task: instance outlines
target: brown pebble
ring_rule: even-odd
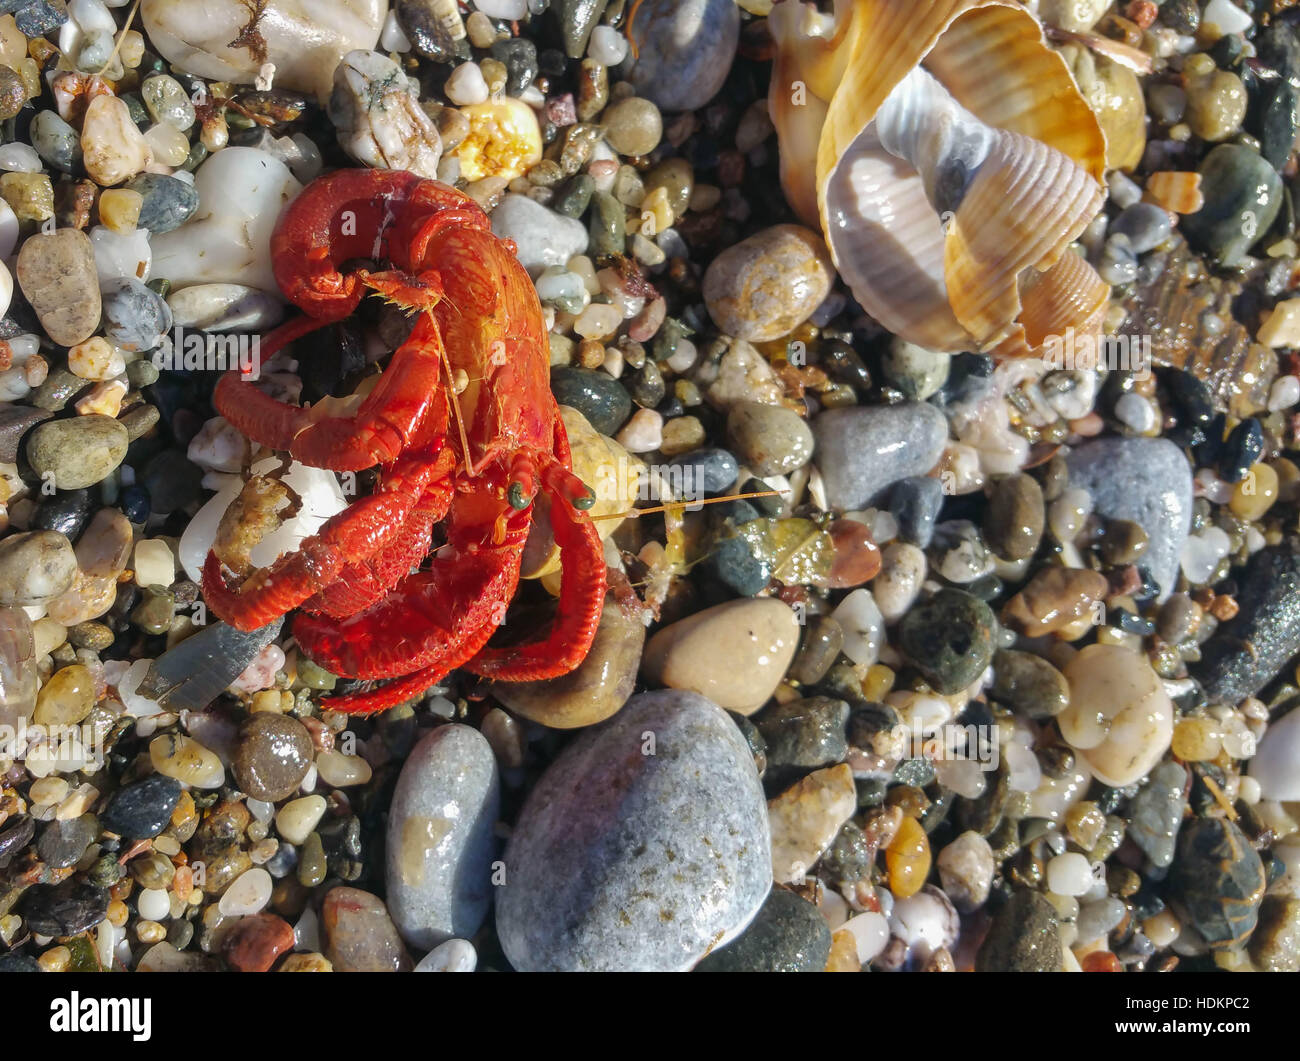
[[[50,233],[38,232],[27,238],[19,251],[16,268],[18,284],[51,340],[61,346],[72,346],[90,337],[99,325],[101,313],[101,300],[92,244],[88,236],[77,229],[63,228]]]
[[[227,962],[232,969],[242,972],[267,972],[279,956],[293,947],[295,942],[293,928],[283,919],[273,914],[262,913],[239,919],[223,937],[222,949]]]
[[[412,965],[383,901],[373,894],[350,887],[335,887],[326,895],[321,912],[321,922],[327,941],[326,956],[338,972],[394,972],[409,971]]]
[[[312,739],[306,728],[294,718],[271,712],[257,712],[242,725],[232,761],[234,776],[242,791],[259,800],[275,802],[292,795],[309,770],[313,759]]]

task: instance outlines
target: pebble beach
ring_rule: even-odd
[[[470,972],[479,971],[1017,972],[1300,971],[1300,33],[1290,0],[913,0],[917,25],[942,6],[952,19],[906,43],[862,35],[838,87],[791,75],[835,30],[899,10],[897,0],[258,0],[0,0],[0,971]],[[323,703],[373,686],[312,659],[287,616],[248,631],[222,621],[202,589],[210,549],[265,569],[381,486],[379,471],[318,468],[251,440],[215,408],[214,387],[229,370],[281,402],[351,414],[413,332],[416,316],[380,297],[263,358],[260,339],[298,315],[269,247],[279,218],[320,176],[341,170],[406,170],[467,194],[514,251],[537,291],[553,395],[610,575],[592,646],[570,674],[532,681],[489,680],[458,667],[410,701],[364,716]],[[1033,108],[1075,107],[1093,138],[1075,160],[1096,194],[1049,259],[1027,258],[989,302],[1024,324],[979,334],[950,265],[987,171],[962,163],[954,32],[985,57],[970,78],[1006,88],[1032,58],[1059,79]],[[539,502],[500,637],[544,636],[563,580],[558,536]],[[1055,279],[1062,264],[1088,274],[1049,308],[1091,300],[1065,335],[1039,335],[1035,269]],[[832,136],[876,70],[895,64],[899,84],[844,144]],[[901,91],[957,116],[935,162]],[[939,294],[908,301],[930,281],[920,249],[933,237]],[[255,482],[275,482],[279,507],[247,503]],[[926,235],[904,223],[904,194],[926,215]]]

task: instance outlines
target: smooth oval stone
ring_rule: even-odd
[[[1202,649],[1202,660],[1190,668],[1213,702],[1236,704],[1260,691],[1300,649],[1300,558],[1284,545],[1261,549],[1253,555],[1238,578],[1237,601],[1241,608],[1236,617],[1221,626]]]
[[[774,598],[728,601],[664,627],[648,640],[641,670],[649,680],[672,688],[698,692],[725,708],[748,716],[768,700],[785,674],[799,643],[800,628],[792,609]]]
[[[812,314],[828,295],[836,272],[820,235],[800,226],[787,224],[770,227],[726,249],[713,260],[705,274],[702,291],[709,314],[723,333],[754,342],[768,342],[789,334]]]
[[[472,937],[483,923],[493,898],[492,863],[497,847],[494,829],[499,809],[499,785],[495,755],[482,733],[468,726],[456,724],[439,727],[419,740],[401,769],[389,814],[386,853],[387,902],[391,917],[403,939],[410,945],[425,951],[448,939]]]
[[[1107,520],[1127,520],[1139,524],[1148,535],[1149,545],[1141,564],[1160,588],[1158,600],[1163,601],[1175,589],[1182,550],[1190,530],[1192,502],[1192,474],[1185,455],[1175,444],[1164,438],[1105,438],[1083,444],[1067,456],[1070,485],[1091,492],[1095,514]]]
[[[942,412],[929,404],[906,402],[891,406],[849,407],[825,411],[814,419],[811,426],[816,442],[816,464],[823,477],[828,505],[837,510],[862,509],[899,480],[928,473],[939,459],[948,436],[948,423]]]
[[[399,972],[410,971],[412,964],[382,900],[370,893],[350,887],[335,887],[327,894],[322,905],[320,922],[326,938],[325,954],[337,972]]]
[[[1282,204],[1282,181],[1271,165],[1256,150],[1237,144],[1222,144],[1209,152],[1199,167],[1205,204],[1201,210],[1182,219],[1179,226],[1195,248],[1209,253],[1219,265],[1230,267],[1240,262],[1254,244],[1265,236],[1275,221]]]
[[[181,783],[173,778],[155,774],[119,790],[111,796],[100,817],[103,828],[130,840],[155,837],[166,827],[182,793]]]
[[[600,435],[614,436],[631,414],[632,401],[625,388],[616,380],[605,373],[562,365],[551,372],[551,388],[557,404],[571,407],[579,411]]]
[[[44,161],[54,168],[66,173],[73,173],[83,157],[79,134],[53,110],[41,110],[32,119],[29,131],[32,145]]]
[[[1030,719],[1040,720],[1056,716],[1069,705],[1069,686],[1061,672],[1048,661],[1031,653],[1013,650],[999,650],[993,658],[994,680],[990,693],[998,700]]]
[[[93,486],[108,476],[125,458],[129,440],[127,428],[113,418],[98,413],[55,420],[38,425],[30,434],[27,446],[27,456],[34,472],[41,477],[52,476],[54,486],[60,490],[74,490]]]
[[[93,814],[85,814],[76,818],[50,822],[45,828],[37,844],[37,853],[46,865],[55,869],[64,868],[75,865],[82,857],[99,832],[99,823]]]
[[[803,466],[811,457],[814,445],[812,432],[805,420],[792,410],[783,407],[754,402],[742,402],[732,406],[727,418],[727,436],[737,456],[758,476],[787,474]]]
[[[49,233],[37,232],[27,238],[19,251],[16,266],[18,284],[51,340],[61,346],[72,346],[90,337],[99,325],[101,306],[97,271],[92,243],[86,233],[74,228],[61,228]]]
[[[499,682],[491,685],[491,694],[513,713],[550,728],[567,729],[583,727],[603,721],[621,708],[633,691],[645,641],[645,628],[638,618],[628,616],[611,594],[605,600],[595,638],[585,660],[566,676],[535,682]]]
[[[1226,819],[1194,818],[1183,827],[1179,836],[1176,855],[1168,879],[1168,891],[1181,902],[1194,926],[1215,951],[1237,948],[1248,939],[1255,928],[1265,887],[1265,873],[1261,858],[1240,828]]]
[[[506,884],[497,898],[497,929],[506,958],[520,971],[670,971],[690,969],[702,956],[732,939],[747,925],[767,898],[772,882],[768,831],[762,790],[750,751],[736,726],[717,705],[693,693],[669,691],[637,695],[612,719],[583,733],[556,758],[528,796],[505,853]]]
[[[10,535],[0,541],[0,606],[43,604],[70,589],[77,574],[76,556],[66,536],[55,531],[35,531]]]
[[[734,0],[643,0],[629,31],[635,57],[629,79],[639,94],[652,100],[664,111],[686,111],[702,108],[720,90],[732,65],[739,41],[740,14]]]
[[[254,798],[275,803],[293,794],[311,767],[313,756],[313,746],[310,734],[302,723],[291,717],[270,712],[257,712],[242,725],[232,761],[234,777],[241,790]]]
[[[284,313],[282,301],[270,294],[241,284],[199,284],[172,292],[166,300],[176,325],[207,331],[263,331],[280,322]]]
[[[725,450],[717,447],[704,447],[674,457],[666,466],[666,477],[679,497],[697,499],[705,495],[721,494],[735,484],[739,471],[739,467],[734,456]]]
[[[155,235],[169,232],[181,226],[195,213],[199,205],[199,194],[195,187],[187,182],[168,175],[147,173],[139,175],[124,185],[126,189],[139,193],[143,200],[137,226]]]
[[[695,967],[696,972],[822,972],[825,968],[831,951],[831,933],[826,920],[814,904],[783,888],[774,888],[758,914],[741,935],[726,947],[712,952]]]
[[[1032,476],[1022,473],[1002,479],[994,488],[984,522],[985,537],[990,548],[999,556],[1007,560],[1016,561],[1033,555],[1037,548],[1043,532],[1045,509],[1041,487]]]

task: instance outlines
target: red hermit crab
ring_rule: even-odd
[[[566,674],[587,656],[607,588],[602,546],[588,512],[594,496],[572,470],[567,437],[550,390],[548,344],[538,297],[512,246],[492,234],[487,216],[472,200],[447,185],[399,171],[345,170],[317,179],[291,204],[273,234],[271,250],[276,279],[286,296],[306,313],[271,332],[261,344],[264,357],[319,327],[346,318],[371,291],[417,313],[414,328],[353,416],[335,416],[275,400],[230,371],[218,383],[213,400],[220,414],[254,441],[312,466],[346,472],[381,466],[378,486],[268,568],[253,571],[236,589],[215,552],[209,552],[203,574],[203,594],[215,613],[239,629],[254,629],[299,606],[292,633],[309,657],[336,674],[366,679],[397,679],[375,690],[325,702],[330,709],[359,714],[382,710],[420,693],[457,666],[496,680],[536,680]],[[537,493],[546,492],[563,567],[558,613],[546,639],[510,647],[486,647],[515,591]],[[340,264],[356,259],[385,259],[389,269],[340,272]],[[430,555],[432,527],[445,519],[446,544]]]

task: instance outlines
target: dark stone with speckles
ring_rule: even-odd
[[[831,933],[826,921],[816,906],[792,892],[776,887],[745,931],[731,944],[710,954],[696,966],[696,972],[819,972],[824,970],[832,949]]]

